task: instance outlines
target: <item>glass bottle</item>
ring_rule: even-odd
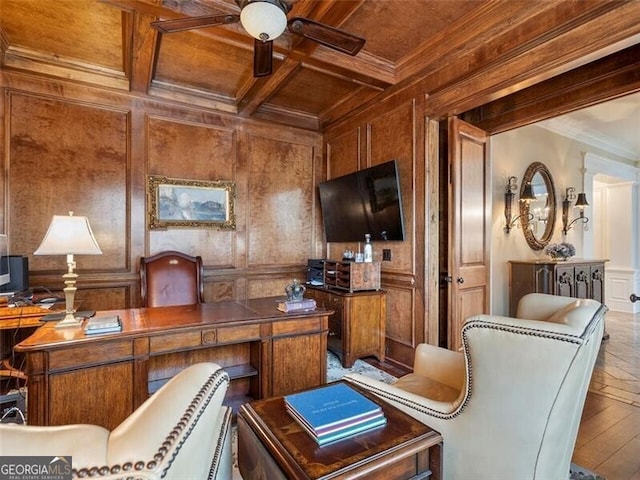
[[[364,262],[373,262],[373,249],[371,241],[371,235],[369,234],[365,234],[364,255]]]

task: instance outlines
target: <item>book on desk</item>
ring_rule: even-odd
[[[118,332],[122,330],[122,325],[120,317],[117,315],[104,315],[93,317],[88,319],[84,327],[84,332],[88,335]]]
[[[285,407],[294,420],[321,446],[379,427],[386,424],[386,419],[380,406],[346,384],[342,383],[336,383],[312,390],[284,396]]]
[[[317,306],[315,300],[311,298],[304,298],[300,300],[283,300],[278,303],[277,308],[278,310],[286,313],[291,312],[314,310]]]

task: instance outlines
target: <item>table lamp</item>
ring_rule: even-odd
[[[39,247],[33,255],[67,255],[68,272],[63,275],[64,282],[66,286],[63,290],[65,294],[66,308],[65,318],[56,324],[56,328],[72,327],[81,325],[81,321],[74,317],[74,300],[76,289],[75,285],[78,276],[75,272],[76,263],[73,255],[82,254],[103,254],[92,232],[87,216],[73,216],[73,212],[69,212],[69,216],[54,215],[47,232]]]

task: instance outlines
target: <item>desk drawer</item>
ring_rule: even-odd
[[[256,325],[250,325],[238,327],[220,328],[217,332],[218,343],[222,343],[235,342],[239,341],[244,342],[254,340],[260,338],[260,325],[254,324]]]
[[[122,340],[124,341],[107,342],[99,344],[95,344],[79,347],[69,348],[62,350],[56,350],[49,352],[49,370],[59,370],[74,367],[86,366],[102,364],[129,359],[133,357],[133,346],[131,340]]]
[[[199,347],[202,343],[201,331],[197,330],[183,333],[176,333],[152,337],[150,339],[150,352],[152,355],[157,353],[174,351]]]
[[[322,321],[318,318],[312,318],[314,319],[297,320],[283,321],[274,323],[272,332],[273,336],[293,335],[314,332],[318,332],[322,330]]]

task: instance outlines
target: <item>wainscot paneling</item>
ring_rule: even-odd
[[[360,152],[366,147],[361,144],[361,128],[357,127],[332,137],[326,141],[327,163],[327,178],[336,178],[366,167],[362,163],[362,158],[366,157],[366,151],[364,157]]]
[[[370,154],[370,165],[377,165],[395,159],[398,166],[403,209],[405,236],[406,242],[392,242],[375,245],[377,256],[381,261],[382,249],[386,248],[391,250],[392,258],[390,262],[385,262],[383,266],[385,271],[403,272],[415,275],[414,266],[414,242],[410,241],[411,235],[415,230],[414,219],[415,203],[415,192],[414,181],[416,168],[415,163],[415,143],[417,139],[415,128],[415,107],[414,102],[407,102],[371,120],[367,126],[367,141]]]
[[[286,286],[292,283],[293,279],[304,280],[304,275],[293,273],[289,275],[274,277],[270,276],[266,278],[253,277],[248,283],[247,292],[247,298],[258,298],[266,296],[277,296],[284,298],[286,294],[285,289]]]
[[[414,308],[416,291],[414,288],[385,285],[385,289],[387,293],[387,320],[385,333],[387,338],[386,355],[391,357],[397,362],[407,366],[413,366],[416,331],[415,321],[416,317]]]
[[[313,257],[314,236],[318,234],[314,228],[316,211],[315,156],[316,150],[312,145],[300,143],[294,139],[276,139],[250,133],[247,137],[247,150],[248,190],[251,194],[248,199],[247,214],[248,227],[247,232],[247,267],[262,267],[276,264],[289,265],[306,265],[307,259]]]
[[[43,238],[53,215],[67,215],[69,211],[88,217],[97,240],[102,250],[102,255],[85,255],[76,257],[79,273],[98,270],[105,272],[129,272],[130,266],[128,235],[128,147],[128,112],[97,105],[61,99],[10,92],[7,101],[10,139],[8,160],[8,220],[11,254],[29,255],[29,268],[39,275],[66,271],[66,258],[62,256],[32,256]]]
[[[11,253],[29,256],[31,287],[39,286],[61,293],[66,259],[62,256],[33,256],[54,214],[74,213],[88,216],[104,254],[76,257],[79,275],[77,298],[79,308],[101,310],[140,306],[139,257],[170,249],[204,257],[205,302],[284,294],[284,287],[294,278],[305,279],[306,259],[325,256],[316,186],[324,177],[321,134],[231,115],[208,113],[190,106],[133,93],[120,92],[24,75],[2,76],[2,132],[6,132],[1,165],[4,171],[2,217],[11,242]],[[185,229],[147,230],[146,178],[150,174],[197,180],[231,180],[236,182],[236,230],[227,231],[212,229]]]
[[[84,288],[78,291],[75,298],[76,310],[105,310],[112,309],[114,305],[127,305],[131,303],[131,292],[138,292],[136,282],[131,282],[130,284],[117,287],[110,287],[106,288],[92,285],[91,281],[87,281],[82,275],[79,279],[83,284]]]
[[[326,157],[326,178],[329,179],[335,178],[366,168],[366,144],[362,141],[361,136],[362,127],[358,126],[337,133],[327,138],[325,143]],[[327,244],[327,258],[340,259],[343,253],[346,249],[350,249],[354,251],[361,251],[360,246],[341,242]]]
[[[235,134],[232,129],[219,127],[202,123],[184,122],[179,119],[159,118],[149,117],[147,122],[148,148],[148,174],[158,175],[174,178],[197,180],[214,180],[237,181],[235,167],[237,163]],[[150,254],[168,250],[178,250],[191,255],[200,255],[203,259],[203,264],[210,268],[235,267],[235,231],[208,229],[169,229],[148,231]],[[236,202],[242,202],[243,198],[237,198]]]
[[[205,281],[204,288],[204,296],[205,302],[213,302],[229,300],[236,298],[234,294],[235,290],[235,285],[233,281]]]
[[[430,147],[429,152],[437,152],[437,146],[430,146],[435,136],[427,129],[424,118],[424,105],[419,97],[390,99],[325,132],[328,177],[332,178],[357,170],[395,159],[398,164],[403,205],[405,236],[405,242],[374,243],[374,260],[382,260],[382,248],[391,249],[391,261],[382,261],[382,288],[387,291],[386,352],[387,360],[412,367],[415,345],[437,337],[437,321],[427,322],[425,312],[430,310],[427,300],[431,294],[425,291],[425,273],[428,260],[424,240],[426,233],[425,212],[438,206],[427,204],[426,192],[437,188],[437,178],[429,177],[429,181],[435,183],[427,185],[427,155],[425,145]],[[340,258],[345,248],[357,250],[359,246],[341,243],[327,245],[327,251],[330,258]],[[359,132],[366,132],[364,138]]]

